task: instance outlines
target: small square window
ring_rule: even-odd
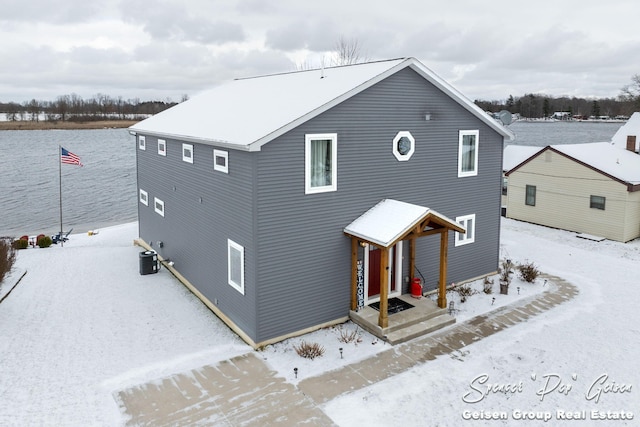
[[[479,130],[467,130],[463,131],[459,131],[459,142],[458,165],[458,177],[476,176],[478,173],[478,164],[479,134]]]
[[[140,203],[144,204],[144,205],[148,206],[148,193],[144,190],[140,189],[139,192],[139,199]]]
[[[164,202],[161,200],[157,198],[154,198],[154,206],[155,212],[164,217]]]
[[[228,173],[228,152],[226,151],[214,149],[213,153],[214,161],[214,170],[226,173]]]
[[[182,156],[183,161],[190,163],[193,163],[193,145],[184,143],[182,144],[182,148],[183,158]]]
[[[590,208],[602,210],[605,210],[605,206],[606,198],[602,196],[597,196],[591,195],[590,198]]]
[[[140,135],[138,138],[138,146],[140,150],[146,150],[146,145],[145,136]]]
[[[333,133],[329,134],[310,134],[305,136],[305,194],[309,194],[334,191],[337,191],[337,134]]]
[[[162,139],[158,139],[158,154],[164,156],[166,156],[166,141]]]
[[[228,240],[228,283],[242,294],[244,295],[244,247],[229,239]]]
[[[469,244],[475,242],[475,228],[476,218],[475,214],[468,215],[462,216],[456,218],[456,222],[466,229],[466,233],[455,232],[455,246],[459,246]]]
[[[535,206],[536,204],[536,186],[528,185],[526,185],[526,188],[525,193],[526,191],[525,200],[525,204],[529,206]]]

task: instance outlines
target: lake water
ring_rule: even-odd
[[[62,164],[62,186],[63,222],[65,231],[73,228],[75,232],[82,232],[120,223],[135,221],[137,217],[137,192],[136,183],[135,140],[126,129],[104,129],[94,130],[0,131],[0,236],[36,235],[40,233],[53,234],[59,230],[59,161],[58,144],[81,157],[84,167]],[[554,144],[609,141],[623,123],[553,122],[515,122],[508,127],[516,134],[515,144],[545,146]]]

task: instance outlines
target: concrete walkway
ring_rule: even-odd
[[[166,426],[187,425],[246,426],[283,425],[333,426],[333,422],[320,410],[318,406],[345,393],[363,388],[446,354],[452,353],[470,344],[524,321],[571,299],[579,293],[577,287],[558,277],[544,274],[540,276],[558,286],[555,291],[542,293],[450,327],[432,334],[394,347],[362,361],[299,382],[297,386],[286,382],[251,352],[211,366],[207,366],[150,383],[140,385],[115,393],[114,398],[128,418],[127,426]]]

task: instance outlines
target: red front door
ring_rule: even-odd
[[[381,250],[377,248],[369,251],[368,290],[368,297],[370,298],[380,294],[380,270],[381,254]]]

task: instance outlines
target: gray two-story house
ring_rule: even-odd
[[[386,299],[409,292],[413,276],[421,275],[425,291],[441,288],[437,304],[445,306],[444,283],[464,281],[497,271],[499,254],[500,199],[503,141],[513,135],[416,59],[409,58],[240,79],[225,83],[131,127],[137,143],[140,242],[172,261],[174,273],[250,345],[258,346],[345,320],[357,306],[380,302],[380,327],[386,326]]]

